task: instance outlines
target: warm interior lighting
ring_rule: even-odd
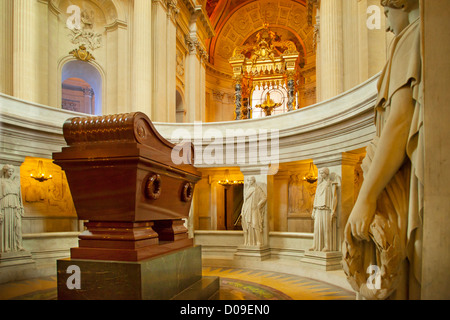
[[[310,164],[310,168],[308,172],[303,178],[303,180],[308,182],[309,183],[313,184],[314,183],[318,180],[318,176],[315,174],[313,166],[313,165],[312,161]]]
[[[37,171],[36,169],[37,174],[36,176],[32,174],[31,172],[30,177],[40,182],[42,182],[52,179],[52,175],[46,176],[43,169],[43,162],[44,161],[40,160],[38,162]]]
[[[217,182],[221,185],[226,187],[229,186],[235,185],[244,184],[244,181],[240,180],[232,180],[230,177],[229,170],[227,169],[225,173],[225,178],[224,180],[220,180]]]

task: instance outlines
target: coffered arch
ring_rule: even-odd
[[[284,35],[290,34],[293,39],[282,39],[285,40],[297,40],[295,42],[302,44],[302,48],[298,48],[299,50],[303,49],[306,56],[310,56],[314,55],[314,28],[307,23],[307,9],[304,1],[280,0],[265,0],[261,1],[230,1],[228,5],[224,6],[220,0],[215,9],[211,13],[211,18],[213,25],[215,25],[216,36],[211,39],[209,43],[209,51],[210,61],[216,69],[222,72],[230,73],[230,69],[228,61],[235,47],[243,44],[256,32],[262,29],[265,22],[269,23],[269,28],[285,29]]]

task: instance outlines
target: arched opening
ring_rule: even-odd
[[[62,96],[62,108],[69,110],[85,113],[98,115],[102,115],[102,78],[100,72],[95,67],[88,63],[80,61],[69,61],[63,66],[62,73]]]
[[[268,105],[272,105],[271,115],[274,115],[283,113],[288,112],[287,102],[288,98],[287,90],[284,85],[277,87],[255,88],[253,91],[251,101],[251,119],[266,117],[267,116],[264,111],[260,106]]]
[[[82,79],[76,78],[70,78],[65,80],[62,84],[62,109],[69,110],[84,113],[91,114],[95,114],[95,93],[90,84]]]
[[[179,91],[177,89],[176,94],[176,122],[179,123],[184,123],[185,121],[185,115],[184,104],[183,99]]]

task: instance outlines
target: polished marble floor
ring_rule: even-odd
[[[231,268],[203,267],[203,276],[220,276],[220,299],[223,300],[355,300],[355,294],[351,292],[327,283],[298,276],[288,274],[239,268]],[[9,283],[0,285],[0,300],[54,300],[57,298],[56,283],[56,276],[50,276],[48,277],[40,278]]]

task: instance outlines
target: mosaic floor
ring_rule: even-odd
[[[219,268],[205,267],[203,270],[203,276],[219,276],[221,281],[220,300],[355,300],[355,294],[351,292],[327,283],[294,275],[273,272],[234,268]]]
[[[338,287],[322,282],[298,276],[273,272],[234,268],[219,268],[205,267],[203,270],[203,276],[220,276],[220,300],[355,300],[355,294]],[[56,283],[56,276],[51,276],[47,277],[10,283],[0,285],[0,300],[54,300],[57,298]]]

